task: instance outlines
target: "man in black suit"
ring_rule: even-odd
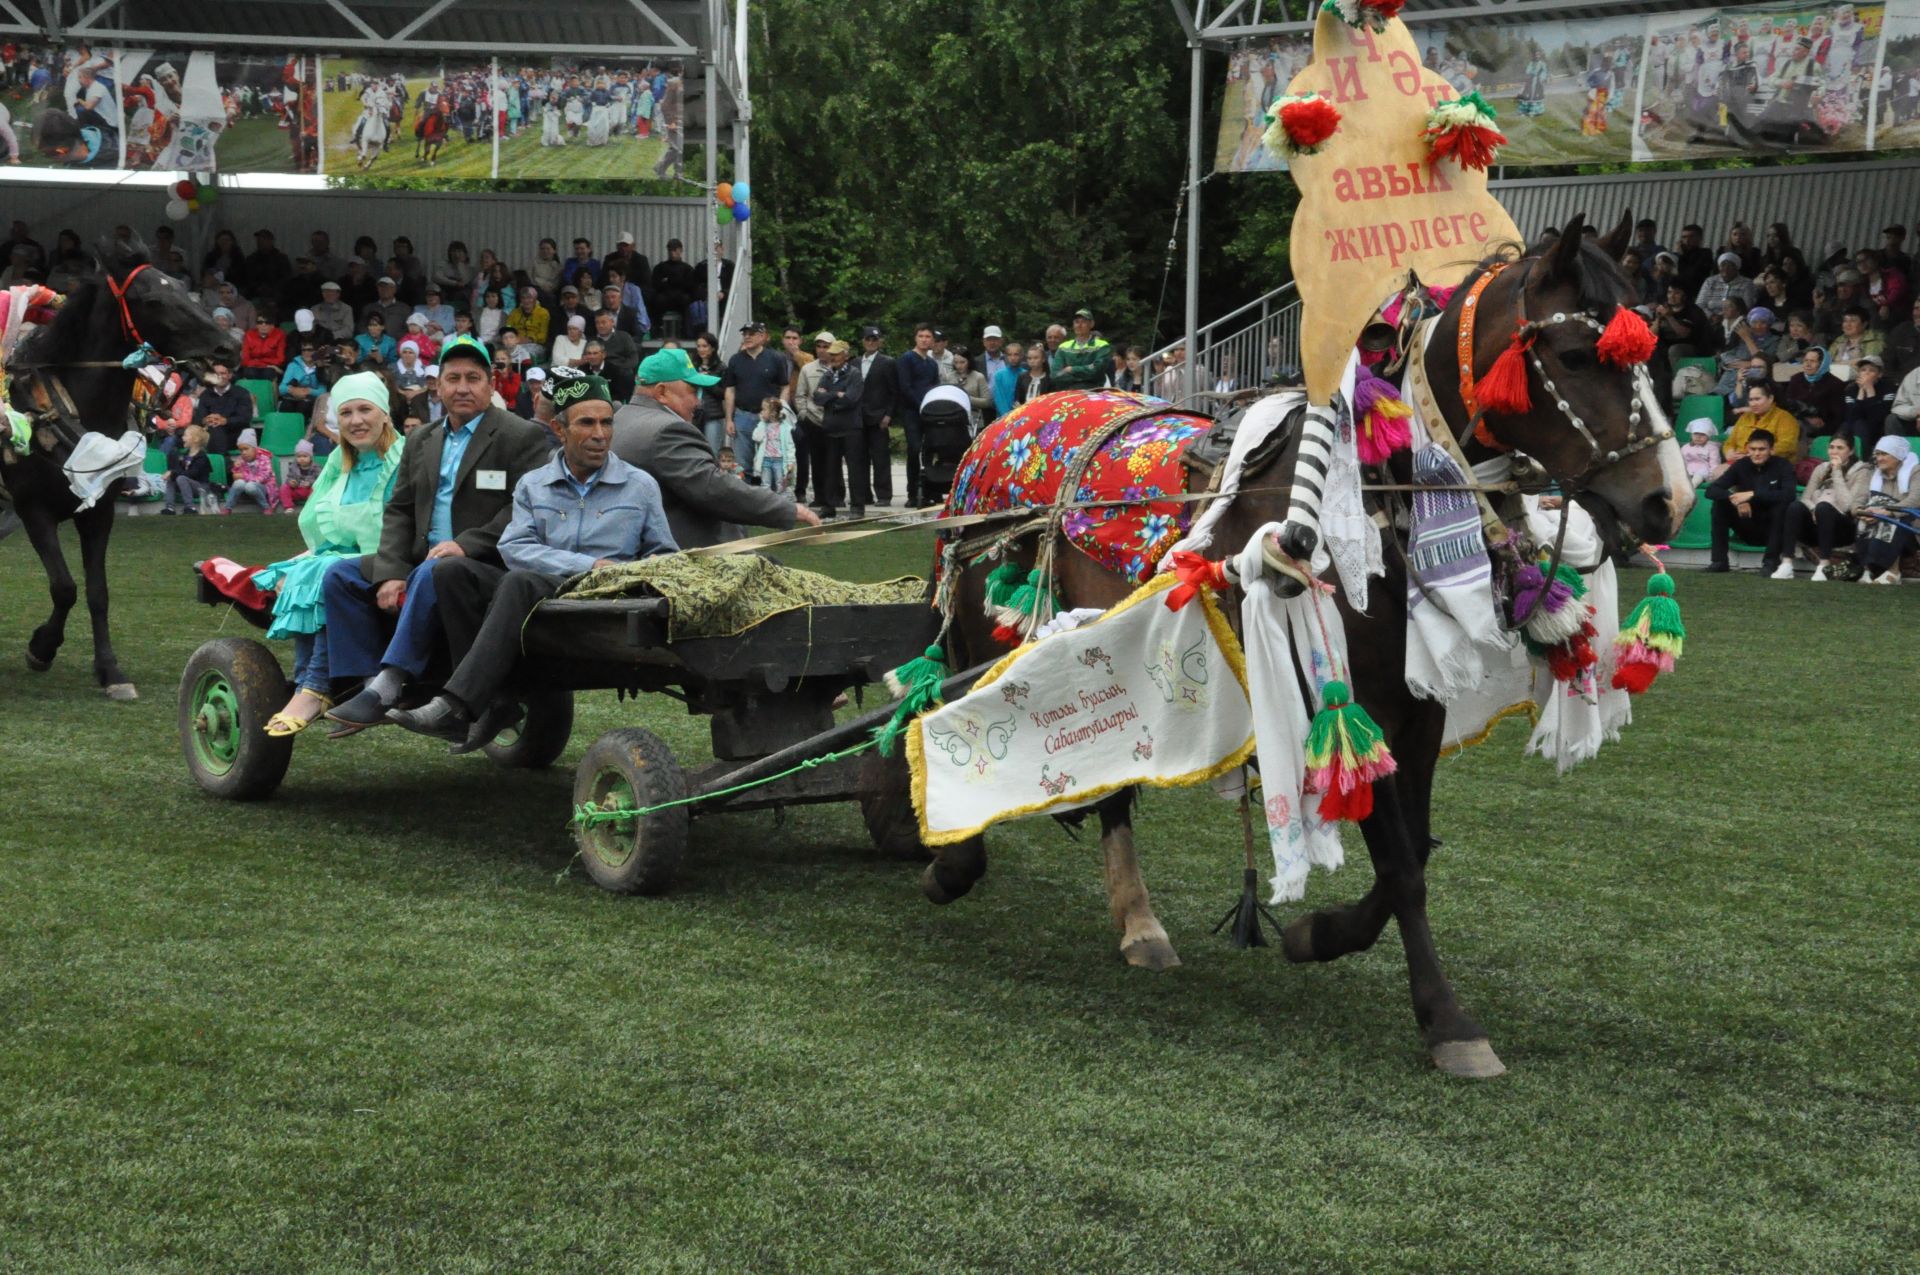
[[[491,404],[491,356],[484,345],[470,336],[454,336],[440,350],[439,396],[446,413],[442,421],[412,433],[384,517],[378,553],[337,563],[325,577],[329,673],[334,679],[368,678],[365,689],[327,712],[329,718],[355,730],[384,722],[409,679],[423,676],[442,626],[456,664],[470,646],[504,570],[496,546],[512,514],[512,494],[522,475],[549,462],[552,454],[545,430]],[[386,639],[382,612],[399,617],[391,639]]]
[[[894,359],[881,350],[882,330],[869,324],[860,330],[863,352],[857,363],[862,385],[860,402],[865,434],[865,451],[872,475],[871,489],[875,500],[882,505],[890,504],[893,497],[889,432],[898,414],[899,391]]]
[[[921,438],[919,416],[919,406],[927,394],[940,383],[940,364],[934,354],[935,330],[930,324],[921,323],[915,330],[913,347],[895,362],[900,395],[896,415],[902,424],[906,449],[905,467],[908,490],[907,507],[916,507],[921,503],[920,462]]]
[[[818,527],[820,517],[785,494],[749,485],[722,470],[702,431],[691,423],[702,389],[718,383],[718,378],[696,372],[683,350],[658,351],[640,363],[635,402],[619,409],[614,420],[613,453],[622,460],[646,471],[659,484],[672,537],[682,550],[736,540],[743,534],[738,523],[786,530],[798,522]]]
[[[670,311],[680,314],[683,324],[690,324],[689,307],[693,299],[693,266],[684,260],[684,247],[682,241],[674,239],[667,242],[668,257],[654,267],[651,282],[654,295],[649,304],[653,306],[653,313],[663,316]]]

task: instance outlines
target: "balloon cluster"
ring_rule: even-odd
[[[714,210],[716,222],[723,226],[731,222],[746,222],[751,214],[750,200],[751,192],[749,184],[745,182],[732,183],[722,181],[715,188],[716,203]]]
[[[198,184],[190,177],[175,183],[169,188],[172,196],[165,206],[165,215],[172,221],[183,221],[192,213],[217,200],[219,188],[216,181],[209,181],[205,184]]]

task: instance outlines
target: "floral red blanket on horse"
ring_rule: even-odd
[[[946,515],[995,513],[1014,508],[1044,508],[1055,501],[1072,459],[1095,433],[1120,416],[1163,406],[1125,424],[1093,454],[1068,500],[1075,502],[1125,501],[1131,503],[1068,511],[1061,524],[1068,540],[1102,566],[1138,584],[1150,577],[1161,556],[1188,531],[1193,505],[1155,499],[1186,492],[1186,470],[1180,459],[1190,444],[1205,436],[1213,422],[1205,416],[1179,411],[1152,398],[1130,392],[1107,390],[1047,394],[1020,406],[981,431],[964,458],[945,509]]]

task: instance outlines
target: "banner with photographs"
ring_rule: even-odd
[[[687,68],[680,61],[583,62],[557,59],[541,66],[498,67],[495,98],[500,118],[498,178],[665,180],[683,175]]]
[[[1476,89],[1494,106],[1508,142],[1499,159],[1507,167],[1613,162],[1681,161],[1762,153],[1835,153],[1920,147],[1920,0],[1892,0],[1885,4],[1756,5],[1571,21],[1419,24],[1412,29],[1426,66],[1463,94]],[[1284,168],[1260,143],[1265,109],[1308,57],[1310,36],[1249,42],[1230,58],[1215,167],[1230,173]]]

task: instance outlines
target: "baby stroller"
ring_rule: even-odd
[[[928,392],[920,407],[921,439],[921,480],[924,502],[928,504],[945,502],[961,462],[972,441],[971,419],[972,403],[957,386],[942,385]]]

